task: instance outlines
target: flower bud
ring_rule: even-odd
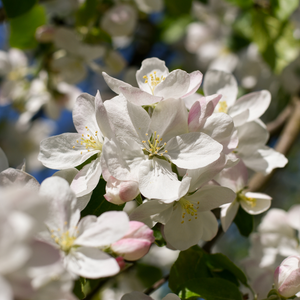
[[[133,200],[139,193],[138,183],[135,181],[122,181],[118,180],[112,176],[110,176],[107,182],[106,187],[106,193],[104,196],[106,200],[110,202],[118,205],[123,204],[126,202]]]
[[[280,295],[288,298],[293,296],[300,291],[300,256],[290,256],[284,260],[283,260],[279,267],[275,270],[274,277],[275,287],[278,291]]]
[[[130,221],[129,225],[130,227],[127,233],[123,238],[116,242],[111,245],[112,251],[123,257],[126,260],[132,261],[137,260],[147,254],[151,245],[155,239],[153,235],[153,231],[147,226],[144,223],[136,221]]]

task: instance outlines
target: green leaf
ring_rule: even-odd
[[[295,10],[296,10],[299,5],[299,0],[271,0],[273,15],[278,19],[284,21],[282,20],[287,20],[294,11]]]
[[[35,33],[37,28],[42,25],[46,24],[46,16],[45,9],[39,5],[35,5],[33,8],[24,14],[18,17],[14,18],[10,20],[10,35],[9,42],[11,47],[23,49],[30,49],[36,47],[38,43],[35,38]]]
[[[205,252],[201,248],[197,246],[193,246],[187,250],[180,252],[178,259],[176,261],[171,268],[170,273],[169,282],[169,286],[172,291],[176,293],[180,292],[180,287],[186,282],[195,278],[204,277],[210,277],[210,273],[208,267],[206,266],[206,262],[204,258]]]
[[[89,25],[89,23],[94,21],[97,16],[97,6],[99,2],[98,0],[86,0],[86,1],[82,3],[82,4],[79,8],[76,13],[76,25],[79,26],[85,26]]]
[[[92,194],[91,198],[87,206],[81,213],[81,217],[83,217],[89,215],[93,215],[98,216],[107,211],[115,210],[116,211],[122,211],[125,205],[116,205],[109,202],[104,198],[106,182],[103,178],[101,178],[97,186],[94,190]]]
[[[75,281],[73,289],[73,293],[78,297],[76,298],[83,299],[84,299],[86,295],[85,296],[84,289],[85,279],[80,277],[80,278]]]
[[[193,19],[189,16],[183,16],[178,18],[172,19],[166,19],[163,25],[161,26],[164,28],[161,34],[161,37],[162,41],[168,44],[172,44],[176,42],[181,38],[182,38],[186,31],[186,27],[192,20]]]
[[[224,255],[220,253],[216,253],[218,254],[212,254],[208,255],[207,254],[205,258],[208,266],[212,272],[217,273],[225,270],[230,272],[237,279],[243,284],[246,286],[248,286],[247,278],[241,269],[240,269]]]
[[[19,16],[29,11],[37,2],[37,0],[2,0],[3,5],[8,18],[14,18]]]
[[[163,237],[160,229],[161,225],[160,224],[156,224],[152,229],[153,230],[153,234],[155,238],[155,243],[157,246],[162,247],[166,245],[166,242]]]
[[[227,2],[228,2],[243,9],[248,9],[252,7],[253,5],[253,0],[227,0]]]
[[[141,263],[137,263],[136,266],[137,274],[137,278],[142,281],[143,285],[147,287],[151,286],[156,282],[162,278],[163,276],[161,269],[157,267],[146,264]]]
[[[179,293],[179,297],[183,299],[189,299],[195,297],[200,297],[207,300],[242,300],[242,295],[237,286],[226,280],[218,278],[196,278],[187,282]]]
[[[234,220],[235,225],[236,224],[241,235],[248,237],[251,233],[253,230],[253,226],[254,220],[253,215],[251,215],[244,211],[240,206],[237,214]]]
[[[164,0],[167,11],[170,15],[178,16],[186,14],[190,14],[190,12],[192,4],[192,0],[183,0],[185,1],[179,0]]]

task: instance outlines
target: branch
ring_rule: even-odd
[[[144,293],[144,294],[149,295],[160,287],[166,282],[167,282],[169,278],[169,274],[168,274],[156,282],[150,287],[145,290]]]
[[[292,111],[293,110],[281,134],[275,147],[275,150],[285,155],[286,155],[291,148],[297,138],[300,131],[300,99],[295,97],[293,100],[294,104]],[[249,190],[253,191],[257,191],[261,189],[270,179],[274,173],[275,169],[271,173],[266,176],[260,173],[255,174],[251,179],[249,183]]]

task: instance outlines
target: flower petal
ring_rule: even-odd
[[[1,172],[9,167],[8,161],[6,156],[3,150],[0,147],[0,172]]]
[[[70,252],[65,258],[64,262],[67,269],[77,275],[87,278],[97,278],[106,277],[114,275],[118,273],[120,269],[118,264],[115,259],[98,249],[85,247],[81,247],[71,250]]]
[[[239,207],[239,203],[236,201],[231,202],[233,203],[228,204],[224,204],[221,208],[221,221],[222,227],[224,232],[226,232],[233,221],[237,213]]]
[[[200,86],[202,81],[203,75],[200,71],[195,71],[189,74],[190,78],[190,84],[186,94],[180,97],[184,98],[193,94],[198,90]]]
[[[108,86],[110,87],[112,91],[113,91],[117,94],[121,94],[122,93],[120,89],[120,87],[131,87],[131,85],[124,82],[120,80],[114,78],[108,75],[107,73],[103,72],[102,73],[103,77]]]
[[[218,222],[214,214],[210,211],[205,211],[207,212],[201,212],[199,216],[199,217],[202,221],[203,225],[203,231],[201,239],[205,241],[209,241],[215,237],[218,231]]]
[[[129,86],[130,87],[120,87],[119,89],[120,91],[128,101],[136,105],[142,106],[143,105],[151,105],[155,103],[159,102],[164,98],[162,97],[155,96],[137,88]]]
[[[251,198],[256,200],[255,205],[251,205],[251,204],[245,201],[241,201],[240,203],[243,209],[250,214],[253,215],[259,214],[265,211],[271,206],[271,202],[272,198],[266,194],[258,193],[247,192],[245,195],[246,197]]]

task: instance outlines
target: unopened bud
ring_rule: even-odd
[[[135,181],[122,181],[118,180],[111,176],[110,177],[107,182],[106,187],[106,193],[104,196],[106,200],[112,203],[119,205],[132,200],[136,198],[136,197],[139,193],[138,183]]]
[[[294,296],[296,293],[300,292],[300,256],[290,256],[284,260],[283,260],[279,267],[275,270],[274,277],[275,287],[278,291],[279,294],[287,298]]]
[[[116,253],[121,256],[126,260],[132,261],[137,260],[147,254],[149,250],[151,245],[155,239],[153,235],[153,231],[147,226],[143,223],[136,221],[130,221],[129,225],[130,225],[129,231],[127,233],[123,238],[116,242],[111,245],[111,249]]]

